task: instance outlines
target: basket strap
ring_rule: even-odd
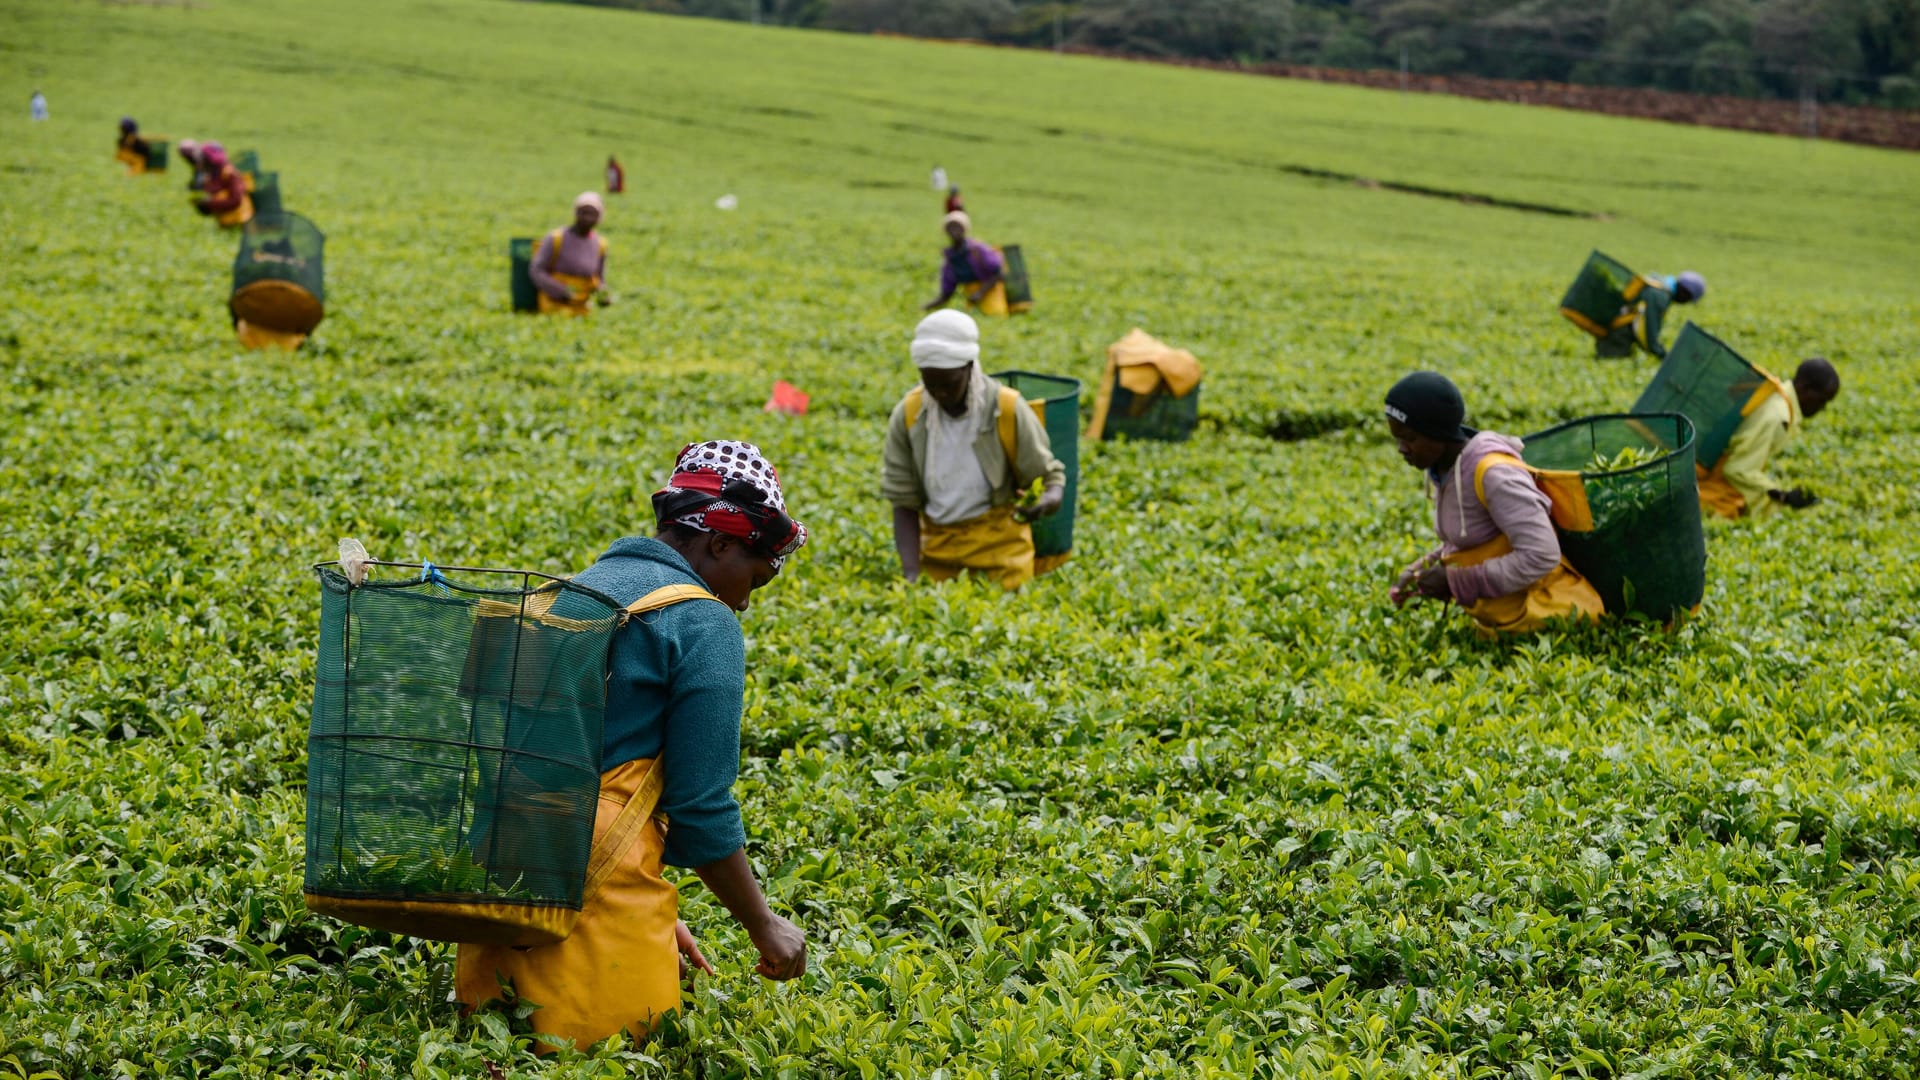
[[[591,850],[582,897],[583,908],[595,899],[614,870],[623,862],[641,836],[642,829],[657,809],[664,785],[662,762],[657,756],[651,767],[607,831]]]
[[[662,761],[657,758],[607,831],[593,847],[590,855],[582,897],[583,906],[594,899],[616,867],[622,863],[640,837],[642,829],[657,809],[664,785]],[[720,602],[711,592],[699,586],[688,584],[675,584],[658,588],[642,596],[622,610],[623,618],[655,611],[687,600],[704,599]]]

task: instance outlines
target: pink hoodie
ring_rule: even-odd
[[[1503,532],[1514,550],[1473,567],[1448,567],[1448,584],[1456,601],[1463,605],[1524,591],[1553,571],[1562,555],[1549,513],[1550,502],[1525,469],[1509,465],[1495,465],[1484,475],[1485,504],[1474,493],[1473,476],[1478,462],[1490,453],[1506,453],[1519,458],[1523,444],[1519,439],[1493,432],[1481,432],[1470,439],[1457,459],[1433,490],[1436,529],[1443,542],[1436,553],[1445,556],[1484,544]]]

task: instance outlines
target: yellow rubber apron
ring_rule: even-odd
[[[237,319],[234,325],[240,343],[248,349],[278,348],[287,351],[295,350],[308,338],[305,333],[283,332],[252,324],[243,319]]]
[[[1746,509],[1745,497],[1722,475],[1718,465],[1712,471],[1696,464],[1696,478],[1701,508],[1724,518],[1736,519],[1742,516]]]
[[[1498,597],[1484,599],[1462,606],[1476,620],[1478,632],[1487,637],[1502,633],[1525,633],[1540,629],[1551,619],[1581,619],[1596,622],[1604,613],[1603,602],[1589,582],[1563,558],[1554,570],[1525,590]],[[1443,557],[1446,566],[1472,567],[1512,552],[1512,546],[1505,534],[1497,534],[1491,541]]]
[[[971,299],[972,290],[963,285],[963,292],[968,298],[968,307],[982,315],[994,317],[1007,317],[1011,315],[1004,279],[996,281],[977,303]]]
[[[255,213],[252,197],[243,190],[240,201],[233,209],[215,214],[215,219],[222,227],[237,227],[252,220]],[[215,182],[224,190],[227,188],[226,180],[234,171],[232,166],[228,164]]]
[[[553,944],[518,949],[500,945],[458,945],[455,994],[468,1011],[500,995],[501,982],[509,980],[518,999],[541,1006],[529,1018],[536,1032],[570,1039],[582,1049],[625,1028],[636,1040],[646,1038],[662,1017],[678,1008],[680,993],[679,961],[674,933],[678,910],[676,889],[663,876],[667,819],[650,811],[628,818],[640,830],[622,858],[606,867],[597,892],[585,902],[569,936]],[[621,838],[609,835],[630,799],[643,799],[643,807],[657,806],[661,784],[654,774],[657,758],[624,763],[602,774],[594,837],[594,849],[619,846]],[[536,1049],[546,1053],[557,1047],[536,1042]]]
[[[129,176],[145,174],[148,170],[146,158],[131,149],[123,147],[115,151],[115,158],[125,166]]]
[[[923,515],[921,521],[921,573],[932,580],[949,580],[965,570],[990,576],[1008,590],[1017,589],[1035,575],[1035,558],[1031,526],[1015,520],[1011,507],[997,507],[978,517],[950,525],[934,524]]]

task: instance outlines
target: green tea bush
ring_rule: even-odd
[[[16,4],[0,13],[8,55],[39,69],[56,121],[0,114],[0,234],[8,238],[0,329],[0,711],[0,1076],[1700,1076],[1912,1077],[1920,875],[1913,513],[1917,159],[1883,151],[1328,86],[541,5],[343,2],[326,21],[285,0],[191,8]],[[811,939],[809,976],[780,986],[750,974],[751,946],[690,876],[683,909],[722,974],[695,985],[679,1023],[654,1043],[532,1058],[521,1004],[463,1019],[449,1002],[452,950],[309,917],[300,901],[306,735],[319,597],[308,568],[351,534],[381,557],[572,572],[650,520],[648,500],[683,442],[720,433],[763,445],[816,538],[743,617],[750,657],[741,795],[754,863]],[[1387,605],[1392,573],[1431,542],[1430,510],[1383,435],[1380,394],[1416,366],[1456,376],[1480,425],[1518,434],[1631,404],[1649,368],[1596,362],[1553,303],[1593,246],[1654,270],[1700,269],[1715,291],[1692,315],[1774,370],[1818,352],[1842,369],[1847,389],[1781,464],[1824,497],[1813,511],[1713,528],[1704,612],[1674,634],[1634,624],[1482,644],[1452,611]],[[1207,368],[1201,427],[1190,444],[1085,444],[1074,561],[1011,597],[977,581],[915,588],[898,581],[877,472],[885,415],[914,379],[905,348],[938,262],[938,199],[920,185],[936,160],[953,172],[986,239],[1024,246],[1039,303],[1031,317],[983,326],[984,363],[1095,380],[1107,345],[1135,325],[1193,349]],[[174,185],[117,176],[102,133],[125,111],[156,131],[260,147],[288,202],[328,234],[328,317],[299,355],[237,351],[223,310],[233,241],[192,216]],[[631,170],[607,217],[615,306],[577,323],[509,314],[505,242],[557,224],[612,150]],[[1312,179],[1293,166],[1558,205],[1600,217],[1558,217]],[[776,377],[814,395],[805,419],[760,412]],[[209,92],[208,49],[236,95]]]

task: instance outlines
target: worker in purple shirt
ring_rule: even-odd
[[[950,242],[945,251],[940,280],[941,293],[923,308],[931,311],[945,306],[962,286],[967,286],[966,295],[968,305],[984,315],[1008,316],[1009,309],[1004,279],[1005,262],[999,252],[989,244],[969,236],[971,220],[964,210],[955,210],[945,215],[944,227]]]

